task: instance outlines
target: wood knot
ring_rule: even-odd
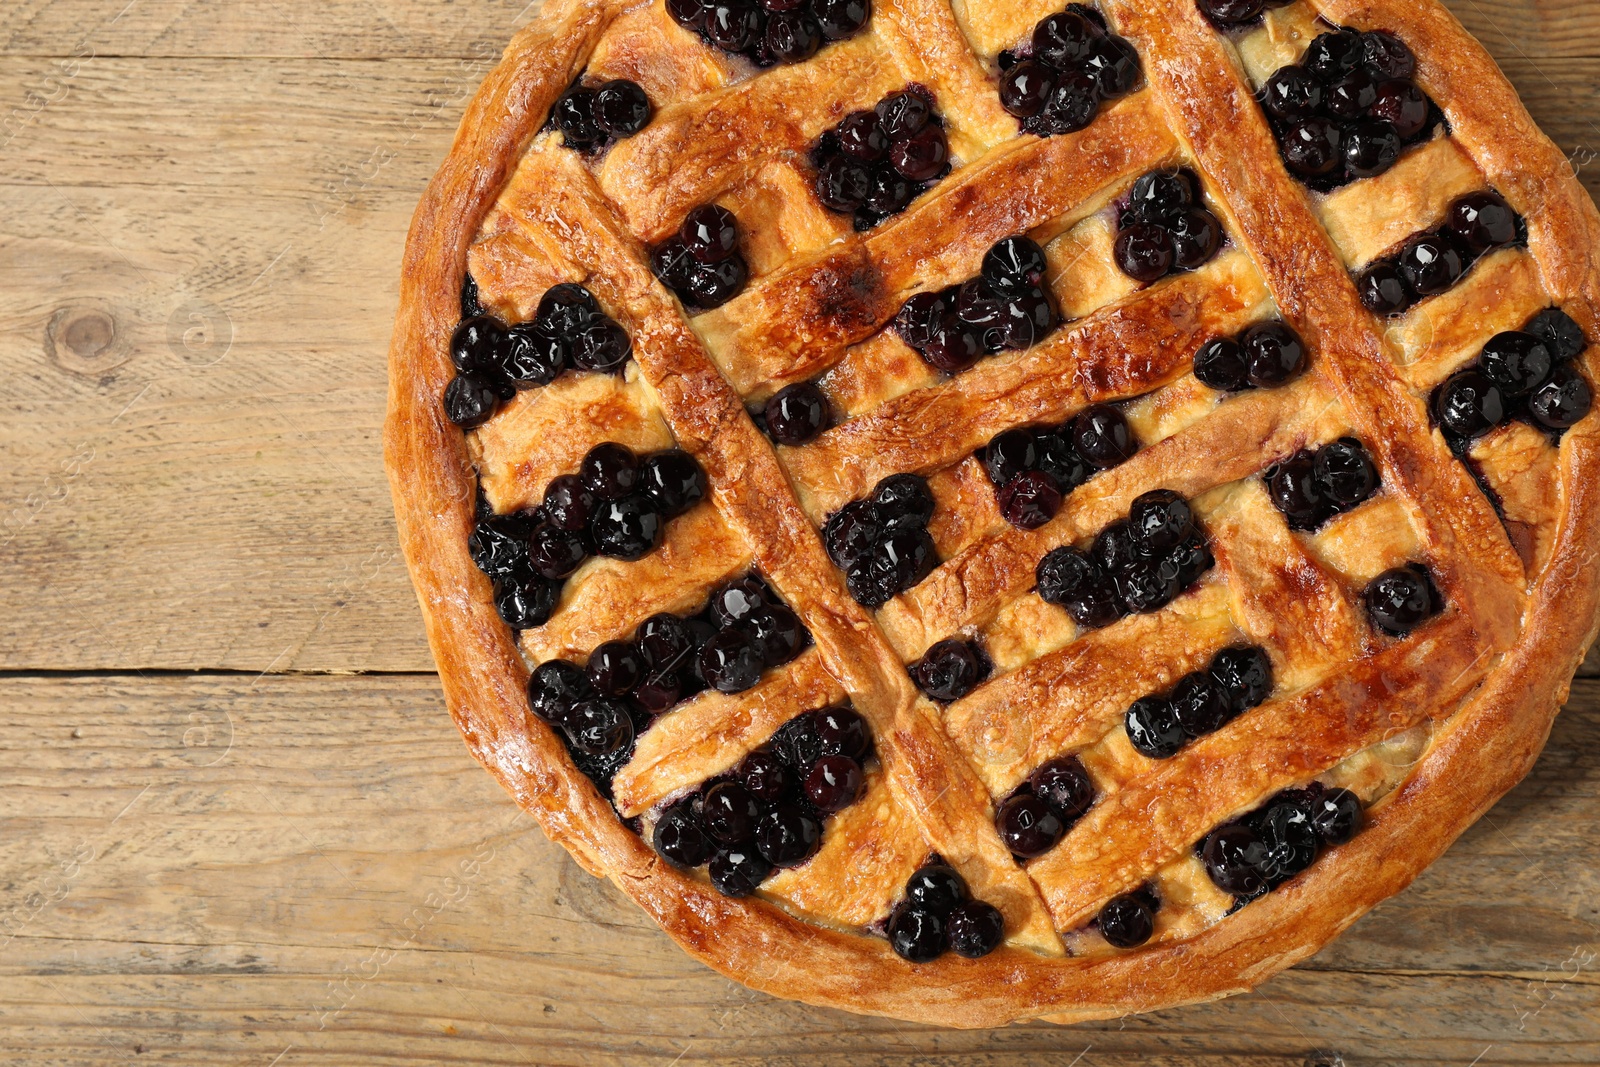
[[[85,376],[99,376],[124,363],[131,356],[131,348],[118,330],[115,316],[108,308],[87,304],[73,304],[58,309],[51,317],[45,335],[46,352],[57,365],[68,372]]]

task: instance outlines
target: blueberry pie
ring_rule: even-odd
[[[1600,215],[1486,54],[1434,0],[989,0],[550,0],[480,89],[410,232],[393,353],[386,452],[400,530],[449,705],[471,751],[589,872],[612,879],[691,954],[754,988],[817,1004],[961,1027],[1103,1018],[1235,993],[1308,956],[1419,872],[1530,768],[1598,620],[1600,417],[1592,412],[1600,323]]]

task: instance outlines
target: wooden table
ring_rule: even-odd
[[[956,1033],[812,1009],[750,993],[687,959],[610,886],[581,874],[470,760],[443,709],[392,524],[379,447],[388,342],[402,239],[416,198],[446,149],[463,104],[526,11],[518,0],[6,0],[0,31],[0,704],[0,1046],[5,1062],[30,1064],[681,1063],[968,1064],[1242,1063],[1595,1063],[1600,1055],[1600,678],[1580,679],[1535,773],[1413,886],[1318,956],[1244,998],[1093,1026]],[[1455,0],[1451,5],[1497,56],[1592,187],[1600,184],[1600,6],[1579,0]]]

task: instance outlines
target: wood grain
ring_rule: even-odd
[[[27,1064],[96,1063],[136,1049],[167,1063],[268,1062],[290,1045],[283,1063],[428,1062],[583,1064],[703,1062],[1067,1064],[1088,1046],[1090,1063],[1299,1063],[1313,1048],[1337,1048],[1350,1063],[1467,1063],[1493,1045],[1492,1063],[1592,1063],[1600,1053],[1600,984],[1592,974],[1600,943],[1600,850],[1592,830],[1600,814],[1600,681],[1581,681],[1536,771],[1403,896],[1382,906],[1322,954],[1243,998],[1099,1026],[956,1033],[819,1011],[749,993],[688,960],[614,889],[583,874],[466,757],[429,676],[118,676],[1,678],[0,827],[0,1053]]]
[[[1314,1049],[1338,1050],[1346,1063],[1592,1063],[1600,1061],[1600,845],[1600,681],[1581,681],[1536,771],[1420,880],[1313,959],[1246,997],[1098,1026],[953,1033],[819,1011],[754,995],[689,961],[612,888],[578,872],[469,760],[442,706],[395,539],[378,446],[397,262],[411,208],[447,147],[465,100],[532,6],[520,0],[238,0],[12,0],[0,10],[0,586],[0,788],[0,1051],[8,1062],[69,1066],[147,1060],[169,1063],[906,1064],[1302,1064]],[[1452,0],[1450,6],[1493,52],[1592,190],[1600,190],[1600,7],[1571,0]],[[322,676],[285,672],[421,672]]]

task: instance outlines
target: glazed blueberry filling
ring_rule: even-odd
[[[949,146],[943,120],[935,110],[931,92],[918,84],[880,100],[873,110],[854,111],[833,128],[824,132],[809,156],[816,173],[814,189],[819,202],[831,212],[853,216],[855,230],[864,231],[903,211],[915,198],[949,173],[951,166]]]
[[[1235,909],[1265,894],[1312,866],[1323,847],[1342,844],[1352,839],[1362,826],[1365,809],[1355,793],[1313,782],[1309,787],[1282,790],[1256,810],[1209,832],[1195,847],[1213,884],[1236,897]]]
[[[469,550],[476,565],[494,582],[496,605],[504,621],[518,631],[544,624],[558,601],[562,584],[591,554],[632,561],[641,558],[660,544],[666,522],[693,507],[706,493],[705,475],[695,458],[676,448],[640,458],[624,445],[605,442],[586,454],[577,473],[553,478],[539,507],[526,512],[482,517],[469,539]]]
[[[1285,384],[1299,373],[1305,363],[1306,351],[1304,343],[1296,332],[1279,319],[1252,324],[1234,338],[1215,338],[1203,344],[1194,357],[1193,370],[1197,379],[1208,387],[1226,392],[1238,392],[1256,388],[1272,388]]]
[[[1184,498],[1169,490],[1154,490],[1135,498],[1128,517],[1106,526],[1086,551],[1063,545],[1046,554],[1036,568],[1037,592],[1042,599],[1067,611],[1078,625],[1088,628],[1105,626],[1129,614],[1151,612],[1166,606],[1213,566],[1214,560],[1205,535]]]
[[[1266,471],[1265,479],[1269,495],[1274,505],[1286,518],[1291,528],[1306,531],[1315,530],[1334,515],[1353,509],[1369,498],[1380,484],[1377,468],[1361,443],[1355,438],[1345,437],[1314,450],[1302,450]]]
[[[737,220],[731,211],[717,204],[700,206],[689,213],[676,235],[651,251],[651,267],[657,278],[674,291],[683,303],[692,310],[709,310],[723,305],[743,291],[749,276],[748,264],[739,249],[739,230]]]
[[[700,613],[686,618],[663,612],[645,620],[629,640],[606,642],[591,652],[586,667],[558,659],[541,664],[530,677],[528,690],[531,712],[561,730],[579,768],[609,795],[611,777],[631,756],[634,736],[658,715],[708,688],[730,693],[751,689],[765,671],[792,661],[808,644],[811,637],[795,613],[759,578],[751,574],[720,587]]]
[[[1593,405],[1593,389],[1572,362],[1588,345],[1579,325],[1559,309],[1549,308],[1535,316],[1522,330],[1499,333],[1486,343],[1474,365],[1454,373],[1434,391],[1431,407],[1436,420],[1453,452],[1465,454],[1473,439],[1518,417],[1556,437],[1586,416]]]
[[[1155,913],[1159,910],[1161,901],[1153,886],[1147,883],[1134,891],[1116,896],[1103,905],[1093,923],[1107,942],[1114,947],[1127,949],[1137,947],[1145,943],[1153,936]]]
[[[1031,859],[1044,854],[1056,845],[1069,829],[1094,804],[1097,794],[1087,771],[1077,756],[1061,756],[1048,761],[1035,770],[1027,781],[1001,803],[996,812],[996,827],[1003,842],[1019,860]]]
[[[1288,170],[1313,189],[1327,191],[1355,180],[1381,175],[1397,162],[1405,147],[1425,139],[1443,116],[1413,80],[1417,61],[1408,46],[1386,31],[1361,32],[1340,28],[1315,38],[1299,64],[1283,67],[1270,77],[1256,95],[1273,129]]]
[[[1259,18],[1265,10],[1288,6],[1294,0],[1197,0],[1198,9],[1217,27],[1228,29],[1248,24]]]
[[[949,638],[936,643],[917,661],[908,668],[914,682],[924,694],[941,703],[950,703],[970,693],[991,673],[991,664],[975,642],[954,638]]]
[[[1125,419],[1115,408],[1096,404],[1061,426],[1052,428],[1022,428],[1005,431],[993,438],[978,455],[997,494],[997,505],[1006,522],[1020,529],[1033,530],[1054,519],[1065,497],[1088,480],[1094,473],[1117,465],[1131,457],[1139,448]]]
[[[1166,759],[1176,754],[1185,744],[1222,728],[1239,715],[1263,702],[1273,688],[1272,666],[1266,652],[1258,647],[1241,647],[1222,650],[1205,670],[1184,676],[1167,693],[1144,696],[1130,705],[1124,720],[1129,741],[1138,752],[1152,759]]]
[[[582,154],[596,154],[620,139],[630,137],[643,130],[653,116],[654,108],[644,89],[634,82],[618,79],[591,86],[575,82],[552,106],[549,123],[562,133],[565,145]]]
[[[730,55],[743,55],[758,67],[796,63],[809,59],[827,42],[844,40],[858,33],[869,21],[872,9],[871,0],[757,0],[667,0],[667,12],[681,27],[698,34],[708,44]]]
[[[832,421],[831,407],[821,389],[813,383],[804,382],[788,386],[771,397],[761,410],[752,414],[752,418],[767,436],[777,444],[789,446],[799,446],[813,440],[830,426]]]
[[[1442,293],[1454,286],[1480,257],[1495,249],[1525,241],[1524,223],[1502,197],[1490,190],[1464,196],[1453,203],[1444,222],[1436,229],[1413,236],[1397,254],[1369,265],[1355,280],[1362,304],[1376,315],[1399,315],[1422,299]]]
[[[1138,86],[1142,72],[1138,53],[1127,40],[1109,31],[1103,15],[1092,7],[1076,3],[1038,22],[1027,44],[1000,56],[999,100],[1006,111],[1020,120],[1022,130],[1042,136],[1071,133],[1091,125],[1103,105],[1129,94]]]
[[[979,276],[940,291],[919,293],[907,300],[892,323],[899,336],[936,370],[953,375],[973,365],[980,357],[1005,351],[1026,349],[1044,340],[1060,323],[1060,315],[1045,278],[1048,261],[1039,245],[1024,235],[1005,238],[986,252]]]
[[[1113,249],[1117,267],[1130,278],[1147,285],[1175,273],[1195,270],[1211,260],[1223,245],[1224,234],[1220,221],[1204,204],[1198,178],[1188,169],[1150,171],[1136,180],[1127,203],[1118,212],[1118,232]]]
[[[972,898],[962,875],[935,855],[909,877],[904,897],[891,912],[886,931],[891,947],[901,957],[911,963],[928,963],[950,950],[965,958],[980,958],[994,951],[1004,938],[1004,921],[998,909],[984,901]]]
[[[934,501],[925,479],[913,474],[899,474],[881,480],[869,498],[847,504],[829,519],[823,529],[823,540],[831,560],[843,572],[850,595],[861,605],[876,610],[897,594],[915,586],[938,564],[937,552],[927,527],[934,510]]]
[[[1363,596],[1369,617],[1379,630],[1392,636],[1402,637],[1442,610],[1444,601],[1427,569],[1420,564],[1413,563],[1385,571],[1367,584]]]
[[[809,711],[784,724],[768,743],[752,752],[733,771],[704,783],[694,794],[667,807],[655,824],[652,841],[657,852],[681,870],[707,866],[711,882],[725,897],[749,897],[775,869],[796,867],[810,859],[820,847],[826,816],[846,809],[860,798],[864,787],[866,762],[872,754],[872,734],[864,719],[848,706]]]
[[[475,282],[468,275],[461,291],[463,318],[451,337],[450,356],[457,373],[445,389],[444,406],[447,417],[465,430],[481,426],[520,390],[547,385],[567,369],[621,374],[632,352],[631,340],[621,326],[605,314],[586,287],[568,282],[555,286],[541,298],[534,320],[510,326],[483,311]]]

